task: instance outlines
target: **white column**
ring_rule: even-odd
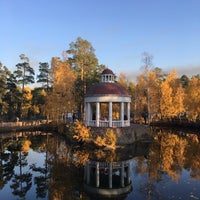
[[[120,113],[121,125],[123,128],[124,124],[124,102],[121,102],[120,107]]]
[[[121,165],[120,178],[121,176],[121,187],[124,187],[124,162],[122,162]]]
[[[88,101],[87,106],[87,121],[88,125],[90,125],[91,117],[91,105]]]
[[[130,161],[127,167],[127,184],[130,184],[131,180],[130,177],[130,169],[131,165],[130,167]]]
[[[99,102],[96,102],[96,126],[99,127],[99,121],[100,115],[99,117],[100,113],[100,106]]]
[[[96,162],[96,187],[99,187],[100,183],[99,182],[99,162]]]
[[[112,127],[112,102],[109,102],[109,127]]]
[[[90,184],[90,170],[89,161],[86,165],[86,183],[89,184]]]
[[[89,105],[88,101],[85,105],[85,121],[87,126],[89,126]]]
[[[83,119],[84,119],[86,125],[88,125],[87,122],[87,103],[85,101],[84,106],[84,112],[85,114]]]
[[[109,188],[112,188],[112,163],[109,163]]]
[[[127,105],[127,119],[130,126],[130,102],[128,102]]]

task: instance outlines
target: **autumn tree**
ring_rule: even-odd
[[[53,57],[55,58],[52,58],[51,66],[52,76],[53,80],[52,91],[48,92],[46,98],[47,103],[45,105],[45,113],[53,119],[57,119],[64,115],[66,111],[74,111],[76,108],[74,102],[74,87],[75,77],[74,73],[71,68],[71,66],[68,61],[63,61],[59,58],[57,57]]]
[[[160,106],[159,108],[160,102],[160,86],[161,82],[160,78],[154,69],[151,70],[149,70],[147,74],[143,74],[137,77],[137,84],[135,87],[134,97],[135,109],[134,108],[136,115],[137,113],[137,118],[141,116],[143,117],[145,121],[149,120],[150,123],[154,117],[155,119],[160,112]],[[147,82],[148,80],[148,84],[147,86]]]
[[[196,78],[197,77],[192,77],[190,81],[189,82],[188,86],[186,90],[186,94],[185,103],[187,107],[186,109],[187,111],[188,119],[190,119],[192,121],[196,121],[199,116],[200,118],[200,93],[199,89],[200,85],[200,79]]]
[[[126,89],[128,90],[129,82],[129,81],[125,73],[123,72],[122,71],[119,75],[117,82]]]
[[[159,117],[160,109],[160,86],[161,82],[160,77],[156,72],[156,70],[152,69],[154,70],[149,71],[148,75],[149,87],[149,92],[148,90],[149,96],[149,108],[151,112],[149,117],[150,119],[150,123],[153,119],[157,119]]]
[[[30,118],[31,117],[32,103],[32,96],[31,89],[29,87],[25,87],[24,89],[23,98],[22,113],[22,117],[23,116],[27,118]]]
[[[147,102],[146,95],[146,84],[145,77],[142,75],[141,75],[137,77],[137,84],[135,90],[135,103],[134,101],[135,105],[135,114],[136,114],[135,118],[138,122],[142,116],[144,119],[146,124],[146,122],[148,114]]]
[[[173,115],[173,111],[170,110],[173,108],[172,93],[172,89],[169,84],[168,81],[165,81],[161,83],[161,95],[160,104],[161,118],[170,117]]]
[[[171,119],[171,118],[179,116],[181,113],[185,112],[184,99],[184,91],[181,83],[179,79],[178,80],[178,75],[176,71],[177,70],[173,70],[166,78],[161,84],[161,94],[160,107],[161,115],[162,117]]]
[[[75,87],[75,100],[78,106],[81,115],[83,114],[84,106],[84,96],[86,92],[87,87],[92,83],[96,75],[96,70],[98,66],[98,61],[95,55],[94,51],[95,51],[90,42],[81,38],[82,37],[78,37],[76,41],[70,43],[70,47],[67,51],[67,52],[69,56],[68,60],[71,64],[76,76]]]
[[[32,107],[31,111],[32,113],[32,117],[36,118],[34,119],[42,118],[46,115],[44,113],[45,102],[46,104],[45,100],[47,93],[45,89],[39,88],[34,88],[32,91]]]

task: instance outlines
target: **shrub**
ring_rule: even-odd
[[[77,120],[76,120],[74,125],[73,130],[74,133],[73,138],[77,139],[80,142],[90,142],[91,140],[91,133],[89,128],[87,127],[81,122]]]
[[[92,142],[96,145],[98,146],[112,148],[112,149],[116,147],[116,136],[113,131],[112,129],[106,129],[105,133],[101,136],[99,135],[95,137],[93,133],[93,137],[92,138],[92,133],[90,129],[91,128],[86,127],[83,123],[83,122],[76,120],[72,132],[73,130],[73,134],[74,132],[73,138],[79,141],[80,142],[85,142],[87,143]]]
[[[116,139],[117,141],[116,136],[113,130],[111,129],[107,129],[106,131],[105,138],[105,142],[106,146],[108,146],[115,147],[116,145]]]

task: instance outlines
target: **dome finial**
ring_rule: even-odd
[[[101,77],[101,82],[106,83],[107,82],[114,83],[115,81],[115,76],[112,70],[111,70],[107,68],[102,72]]]

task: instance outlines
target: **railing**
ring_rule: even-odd
[[[90,167],[94,167],[96,168],[97,163],[99,164],[99,168],[108,168],[111,163],[113,169],[120,168],[123,166],[124,167],[129,166],[131,159],[130,160],[115,162],[105,162],[93,161],[89,160],[87,163]]]
[[[109,121],[105,120],[99,120],[99,127],[109,127]],[[112,127],[122,127],[122,121],[120,120],[116,121],[112,121]],[[91,120],[87,122],[87,124],[88,126],[97,127],[97,121],[95,120]],[[123,127],[130,126],[130,122],[128,120],[124,120],[124,124]]]
[[[34,126],[47,123],[47,122],[51,122],[50,121],[44,120],[34,120],[32,121],[27,121],[11,122],[0,122],[0,127],[15,127],[30,126]]]
[[[122,121],[112,121],[112,127],[122,127]]]
[[[109,121],[104,121],[100,120],[99,122],[99,126],[102,127],[109,127]]]
[[[87,125],[88,123],[88,126],[96,127],[96,120],[90,120],[92,121],[88,121]]]

